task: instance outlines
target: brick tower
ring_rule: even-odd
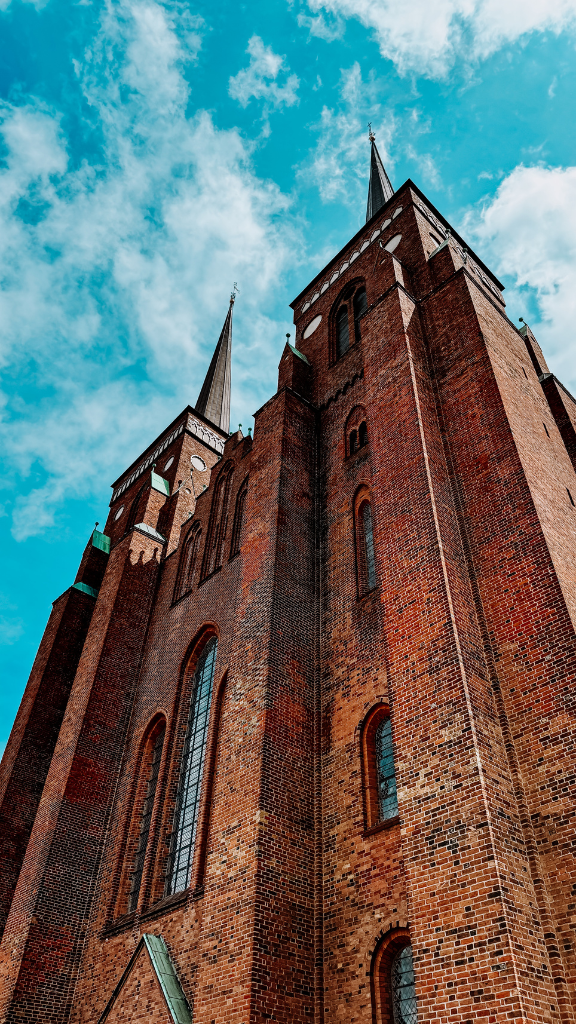
[[[394,193],[372,138],[367,223],[293,302],[297,346],[283,349],[277,393],[256,413],[254,439],[228,431],[233,300],[196,408],[186,408],[115,483],[105,530],[92,533],[74,584],[56,601],[1,765],[1,1020],[16,1024],[125,1024],[255,1024],[262,1021],[384,1024],[576,1021],[575,696],[576,636],[576,403],[548,368],[530,327],[518,331],[506,316],[501,284],[410,180]]]

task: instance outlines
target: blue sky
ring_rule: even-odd
[[[241,291],[235,308],[232,423],[249,427],[252,414],[274,390],[284,335],[292,328],[288,303],[361,225],[365,211],[369,151],[366,126],[370,120],[393,184],[412,177],[506,284],[509,316],[529,320],[557,375],[575,391],[576,137],[574,132],[576,0],[257,0],[244,4],[145,0],[35,0],[0,0],[0,312],[1,420],[0,524],[5,570],[0,581],[0,745],[5,742],[54,598],[70,585],[94,520],[105,521],[111,482],[187,403],[194,404],[236,280]]]

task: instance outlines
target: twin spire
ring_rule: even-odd
[[[195,407],[196,411],[225,432],[229,434],[230,422],[231,364],[232,329],[232,313],[236,292],[232,292],[226,318],[203,385]]]
[[[196,411],[224,432],[229,434],[230,422],[231,362],[232,330],[232,315],[235,298],[235,290],[231,294],[228,312],[202,388],[195,407]],[[386,172],[375,143],[375,136],[370,127],[369,136],[371,151],[370,174],[366,219],[367,223],[394,194],[394,190]]]
[[[383,164],[376,146],[374,134],[370,127],[369,136],[371,148],[370,176],[367,207],[366,219],[367,223],[388,200],[392,198],[394,191]]]

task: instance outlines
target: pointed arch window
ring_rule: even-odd
[[[349,344],[348,307],[344,304],[338,311],[336,317],[336,359],[340,358],[349,349]]]
[[[366,827],[370,829],[380,826],[384,823],[398,820],[399,810],[391,717],[389,708],[384,704],[378,704],[369,714],[365,720],[362,729],[362,759],[366,820]]]
[[[165,724],[163,720],[150,740],[144,760],[143,769],[147,771],[146,789],[141,814],[140,827],[131,880],[128,908],[129,912],[135,910],[138,904],[149,837],[165,735]]]
[[[175,587],[173,600],[175,601],[191,590],[201,539],[201,528],[199,523],[195,523],[187,535],[182,551],[178,573]]]
[[[237,496],[234,519],[230,555],[230,559],[240,552],[242,534],[242,530],[244,515],[244,510],[248,487],[248,482],[246,479],[240,488]]]
[[[213,682],[217,651],[217,637],[212,637],[206,644],[198,660],[192,684],[192,695],[177,792],[175,815],[167,873],[166,894],[170,895],[182,891],[188,887],[191,874],[197,832]]]
[[[371,970],[374,1017],[380,1024],[418,1024],[416,989],[410,933],[406,927],[392,929],[383,939],[375,951]]]
[[[354,322],[355,337],[358,341],[361,336],[361,331],[360,318],[366,311],[368,307],[366,291],[365,287],[361,286],[355,293],[353,302]]]
[[[206,578],[221,567],[223,547],[228,525],[228,511],[230,491],[233,469],[233,464],[229,463],[222,471],[217,481],[214,493],[202,568],[202,579]]]

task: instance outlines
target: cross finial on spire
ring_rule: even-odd
[[[375,142],[375,135],[372,129],[372,124],[368,123],[369,139],[371,146],[371,153],[370,176],[366,220],[368,222],[391,197],[394,193],[391,183],[385,170]]]

